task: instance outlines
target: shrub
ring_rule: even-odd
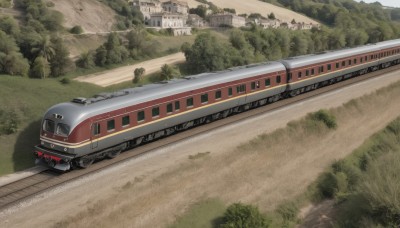
[[[276,211],[281,215],[285,222],[286,221],[295,221],[299,212],[299,210],[297,206],[292,202],[284,204],[283,204],[278,207]]]
[[[16,112],[14,111],[6,111],[0,110],[0,136],[1,134],[5,134],[9,135],[17,132],[20,121],[18,116]]]
[[[75,26],[70,29],[70,33],[75,34],[82,34],[83,32],[83,30],[81,26]]]
[[[254,228],[269,227],[268,223],[265,217],[259,212],[258,208],[251,205],[245,205],[241,203],[235,203],[228,207],[222,219],[222,224],[219,226],[222,228]]]
[[[143,73],[144,75],[145,69],[142,67],[138,68],[137,67],[134,71],[134,74],[133,83],[137,83],[141,81],[142,79]]]
[[[326,198],[333,198],[338,190],[338,185],[337,180],[335,176],[332,172],[327,172],[329,173],[325,173],[320,177],[320,181],[318,181],[318,183],[317,187],[321,195]]]
[[[329,128],[331,129],[335,129],[337,128],[337,124],[336,119],[329,111],[325,110],[320,110],[312,114],[312,117],[314,120],[321,121]]]
[[[63,78],[60,80],[61,84],[67,85],[65,84],[70,84],[70,82],[71,82],[69,78]]]

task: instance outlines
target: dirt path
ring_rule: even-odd
[[[209,0],[214,4],[220,8],[232,8],[236,10],[236,14],[244,14],[259,13],[265,17],[269,14],[273,12],[275,14],[276,18],[281,20],[285,22],[291,22],[293,18],[298,22],[303,22],[308,23],[319,24],[319,23],[303,15],[287,9],[285,8],[279,7],[269,3],[264,2],[257,0],[248,0],[244,1],[240,0]],[[195,0],[187,0],[188,4],[190,8],[196,8],[200,3]]]
[[[109,227],[113,226],[126,227],[163,227],[171,223],[193,203],[203,199],[217,197],[227,204],[238,201],[256,204],[264,211],[271,210],[278,204],[299,194],[333,161],[344,157],[371,135],[384,127],[400,113],[400,90],[393,94],[384,94],[376,99],[376,106],[361,113],[356,108],[338,119],[339,125],[338,129],[326,134],[322,139],[318,137],[307,137],[307,143],[293,144],[290,139],[282,139],[288,142],[260,150],[256,148],[250,152],[237,150],[238,146],[249,141],[262,133],[271,132],[286,125],[290,121],[295,120],[310,112],[323,108],[336,107],[349,100],[363,95],[400,79],[400,70],[389,74],[383,78],[379,78],[333,92],[232,125],[217,130],[153,152],[91,176],[45,193],[27,202],[20,208],[15,208],[10,211],[0,213],[0,227],[50,227],[54,226],[77,227]],[[206,152],[211,153],[203,159],[190,160],[187,156]]]
[[[160,71],[160,68],[165,64],[170,64],[168,65],[180,63],[185,61],[185,57],[183,53],[179,52],[180,53],[173,54],[159,58],[146,61],[132,65],[121,67],[114,69],[94,74],[79,77],[75,79],[81,82],[86,82],[95,84],[101,86],[105,87],[110,85],[117,84],[122,82],[129,81],[133,79],[133,75],[134,69],[141,67],[145,68],[145,75],[153,73]]]

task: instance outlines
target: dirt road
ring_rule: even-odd
[[[283,127],[290,121],[298,119],[310,112],[324,108],[337,107],[354,98],[361,96],[400,79],[400,70],[388,74],[384,77],[374,79],[279,109],[239,123],[221,128],[213,132],[201,135],[163,149],[158,150],[86,178],[45,193],[7,212],[0,212],[0,227],[97,227],[163,227],[174,222],[177,216],[181,216],[190,205],[203,199],[217,197],[227,204],[239,201],[258,205],[262,211],[271,210],[278,204],[299,194],[332,162],[347,155],[372,134],[383,128],[400,113],[400,91],[396,91],[391,94],[382,93],[374,103],[373,107],[366,110],[360,110],[356,107],[338,119],[338,129],[327,133],[322,137],[307,137],[307,143],[292,144],[291,139],[282,139],[284,143],[271,147],[246,151],[239,150],[238,146],[248,142],[260,134],[270,132]],[[205,158],[196,160],[188,159],[188,155],[210,152]]]
[[[164,64],[168,64],[168,65],[180,63],[185,61],[185,57],[183,53],[179,52],[180,53],[173,54],[159,58],[146,61],[136,64],[118,68],[94,74],[79,77],[74,80],[91,83],[101,86],[105,87],[110,85],[117,84],[122,82],[129,81],[133,79],[133,75],[134,69],[141,67],[145,68],[145,74],[149,74],[154,73],[161,70],[160,69]]]

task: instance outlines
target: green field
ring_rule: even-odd
[[[75,97],[88,97],[100,92],[114,90],[132,85],[128,83],[111,87],[103,88],[89,84],[72,81],[68,84],[64,84],[60,83],[59,79],[51,79],[39,80],[2,75],[0,78],[0,110],[5,111],[14,111],[20,121],[17,133],[9,135],[0,135],[0,175],[6,174],[25,169],[34,165],[33,146],[39,142],[39,134],[41,118],[47,109],[53,105],[62,102],[68,101]]]

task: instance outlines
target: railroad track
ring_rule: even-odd
[[[167,146],[211,130],[247,119],[264,113],[270,111],[311,98],[327,92],[376,77],[400,69],[400,65],[396,66],[351,79],[294,97],[287,99],[239,114],[185,131],[156,141],[125,152],[113,159],[109,160],[104,160],[95,163],[87,169],[81,169],[68,172],[62,174],[58,172],[50,170],[46,170],[37,174],[5,185],[0,187],[0,212],[18,204],[29,198],[66,183],[76,180],[80,178],[97,172],[100,170],[142,155],[153,150]]]

